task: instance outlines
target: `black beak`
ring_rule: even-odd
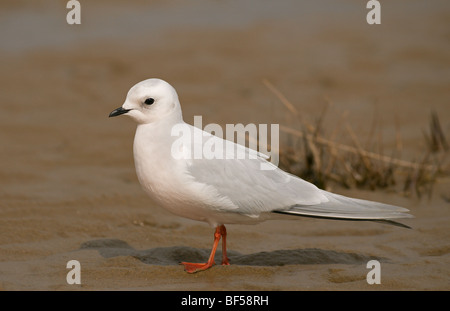
[[[109,115],[109,117],[113,117],[121,115],[126,113],[132,109],[125,109],[122,107],[120,107],[112,111]]]

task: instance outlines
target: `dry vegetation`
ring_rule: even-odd
[[[333,184],[348,188],[354,187],[373,190],[382,188],[393,191],[398,191],[405,195],[410,196],[414,195],[420,198],[424,195],[431,197],[434,183],[441,177],[448,176],[450,172],[449,167],[444,165],[450,148],[442,130],[438,116],[434,111],[431,114],[429,131],[424,132],[427,147],[422,154],[418,154],[415,161],[408,161],[400,158],[402,144],[397,125],[396,147],[390,156],[383,152],[383,142],[375,126],[371,129],[369,137],[364,140],[367,146],[372,146],[371,150],[366,150],[350,125],[344,122],[343,129],[335,129],[328,137],[324,137],[325,132],[323,121],[330,104],[325,105],[321,113],[314,124],[306,123],[301,117],[295,107],[273,84],[265,79],[264,84],[280,101],[295,118],[299,125],[295,128],[280,125],[280,131],[288,136],[287,144],[280,145],[280,168],[311,182],[324,189],[331,188]],[[351,144],[345,144],[338,142],[337,136],[343,130],[351,140]]]

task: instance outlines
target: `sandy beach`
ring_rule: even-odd
[[[391,189],[366,190],[333,186],[330,190],[336,193],[407,207],[416,218],[403,220],[412,230],[371,222],[337,221],[302,218],[269,221],[253,226],[227,225],[231,266],[218,265],[202,273],[186,274],[178,263],[182,261],[205,261],[212,245],[213,229],[206,224],[174,216],[151,201],[141,188],[135,174],[132,150],[135,122],[125,117],[109,119],[108,114],[122,104],[130,87],[144,79],[158,77],[170,82],[178,91],[185,121],[193,124],[193,116],[203,116],[203,123],[231,124],[242,123],[294,125],[289,113],[262,81],[268,80],[283,93],[308,122],[314,122],[327,102],[332,102],[325,120],[330,130],[344,120],[352,126],[360,141],[366,140],[375,114],[380,126],[385,154],[391,154],[396,145],[396,132],[402,136],[402,159],[413,161],[421,159],[426,148],[424,137],[432,110],[439,115],[443,132],[450,140],[450,3],[446,1],[383,1],[381,25],[367,25],[365,1],[282,1],[278,3],[198,0],[192,2],[128,1],[126,5],[116,1],[81,2],[81,25],[67,25],[65,2],[51,4],[47,1],[16,1],[12,4],[0,3],[0,100],[2,111],[0,115],[0,289],[8,291],[25,290],[412,290],[450,290],[450,182],[449,175],[438,177],[430,197],[405,196]],[[69,260],[78,260],[81,265],[81,285],[69,285],[66,280]],[[381,262],[381,284],[369,285],[366,280],[368,260]]]

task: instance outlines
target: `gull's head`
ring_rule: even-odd
[[[181,110],[176,90],[168,83],[159,79],[149,79],[140,82],[133,86],[129,91],[123,105],[110,113],[109,117],[119,116],[125,114],[131,117],[140,124],[152,123],[166,118],[169,116],[173,116],[176,118],[181,118]]]

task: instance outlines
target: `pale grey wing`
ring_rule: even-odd
[[[186,169],[188,174],[198,183],[213,187],[218,195],[232,202],[234,209],[224,205],[223,209],[253,216],[257,216],[261,213],[280,209],[284,210],[297,203],[304,204],[316,204],[327,200],[317,187],[281,170],[266,160],[267,156],[261,154],[256,151],[220,138],[190,126],[192,135],[191,148],[203,150],[203,157],[199,159],[191,159]],[[263,165],[266,169],[270,165],[272,169],[262,170]]]
[[[188,173],[193,177],[195,181],[201,183],[214,187],[219,195],[230,200],[237,207],[232,211],[244,214],[257,216],[263,212],[270,212],[276,210],[285,210],[297,203],[309,205],[318,204],[326,199],[317,187],[309,183],[284,172],[277,168],[274,170],[261,170],[260,166],[262,159],[255,160],[243,159],[215,159],[207,160],[203,159],[201,160],[193,160],[188,168]]]
[[[192,160],[186,171],[198,182],[213,187],[220,196],[226,198],[235,205],[234,212],[257,216],[263,212],[280,212],[294,215],[344,219],[382,219],[407,218],[413,217],[405,212],[409,210],[400,207],[369,201],[351,198],[327,192],[318,188],[314,185],[295,176],[285,172],[274,166],[272,170],[262,170],[260,165],[269,163],[260,156],[250,158],[250,155],[256,155],[254,151],[239,145],[234,144],[241,156],[245,155],[244,159],[225,159],[225,153],[223,159],[206,159]],[[210,138],[222,143],[223,140],[214,136]]]
[[[263,212],[278,212],[301,216],[342,219],[356,219],[373,220],[407,218],[412,218],[407,209],[391,205],[365,200],[351,198],[335,194],[319,189],[315,186],[297,177],[278,169],[267,171],[260,170],[258,162],[254,160],[196,160],[188,169],[189,173],[194,177],[195,181],[207,184],[214,187],[220,195],[229,199],[237,207],[234,211],[239,213],[256,216]]]
[[[321,190],[324,195],[328,198],[328,202],[324,202],[317,205],[304,205],[298,204],[282,212],[289,214],[305,216],[328,218],[372,220],[407,218],[412,218],[413,216],[407,213],[409,210],[401,207],[365,200],[351,198]]]
[[[214,187],[219,195],[226,198],[232,202],[236,207],[233,211],[239,213],[257,216],[263,212],[270,212],[276,210],[285,210],[296,204],[314,205],[327,200],[326,198],[316,186],[283,171],[273,165],[271,170],[263,170],[261,166],[270,164],[259,155],[255,156],[257,152],[236,144],[236,146],[242,157],[244,152],[245,158],[237,160],[236,156],[232,159],[205,159],[191,160],[187,168],[187,173],[191,175],[195,181],[210,186]]]

